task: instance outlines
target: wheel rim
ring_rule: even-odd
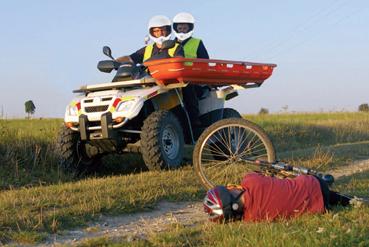
[[[172,125],[168,125],[163,131],[162,140],[162,144],[163,150],[166,155],[169,159],[175,159],[177,156],[179,152],[179,137]]]
[[[240,124],[230,124],[232,125],[222,126],[217,128],[207,135],[200,149],[198,159],[199,166],[202,179],[204,179],[206,183],[213,186],[223,184],[239,184],[243,174],[249,171],[258,169],[257,166],[249,162],[249,160],[269,160],[268,151],[262,137],[254,130]]]

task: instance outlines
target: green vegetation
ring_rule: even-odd
[[[244,116],[245,118],[257,123],[262,126],[271,137],[276,147],[279,152],[312,147],[319,145],[323,146],[344,143],[350,143],[369,140],[369,114],[365,113],[320,113],[318,114],[277,114]]]
[[[262,108],[260,109],[258,114],[261,115],[269,114],[269,110],[266,108]]]
[[[54,144],[58,130],[62,123],[61,119],[50,119],[48,120],[0,120],[0,188],[16,187],[23,186],[31,186],[37,184],[48,184],[68,180],[60,172],[57,166],[57,162],[54,150]]]
[[[160,200],[184,201],[202,199],[204,192],[190,166],[174,171],[132,173],[125,175],[132,168],[142,169],[142,159],[130,154],[128,159],[116,156],[105,157],[105,172],[94,177],[76,181],[59,170],[54,147],[57,133],[62,121],[57,119],[45,120],[0,120],[0,206],[0,244],[10,240],[19,243],[35,243],[41,241],[48,234],[83,225],[102,214],[118,214],[149,210]],[[237,246],[314,246],[318,245],[325,246],[368,246],[369,230],[367,226],[369,219],[369,208],[339,208],[322,216],[306,216],[295,220],[272,223],[245,224],[235,223],[224,225],[205,224],[189,228],[175,226],[171,232],[150,236],[148,240],[125,243],[134,246],[190,246],[194,245]],[[320,114],[272,114],[244,116],[248,119],[262,126],[271,137],[275,145],[279,157],[292,163],[326,170],[343,165],[350,161],[369,158],[369,115],[365,113],[322,113]],[[359,196],[369,196],[369,173],[365,173],[340,179],[336,185],[339,190]],[[104,245],[119,245],[115,240],[105,239],[95,239],[83,246]]]
[[[333,166],[341,165],[352,159],[363,159],[369,157],[369,114],[365,113],[327,113],[305,114],[280,114],[258,115],[246,115],[245,118],[257,123],[263,127],[270,136],[275,146],[280,158],[292,162],[304,162],[304,166],[314,166],[314,164],[329,169]]]
[[[248,223],[238,222],[227,224],[216,224],[210,222],[192,227],[184,227],[178,224],[174,224],[170,230],[164,233],[151,235],[145,240],[141,240],[132,242],[128,242],[126,237],[110,239],[106,237],[91,239],[80,244],[78,246],[171,246],[286,246],[368,246],[369,229],[367,223],[369,220],[369,207],[351,207],[347,208],[337,207],[332,210],[328,213],[321,215],[306,215],[299,218],[288,220],[282,220],[275,222]],[[347,177],[338,181],[338,189],[352,193],[357,195],[368,196],[369,178],[369,172],[365,172],[351,177]]]
[[[27,114],[27,118],[30,119],[31,115],[33,115],[35,112],[36,107],[35,106],[32,100],[29,100],[25,102],[25,111]]]
[[[257,246],[367,246],[369,243],[368,238],[369,230],[366,223],[369,219],[369,212],[368,208],[362,208],[360,209],[337,209],[327,214],[310,216],[306,215],[300,218],[287,221],[282,221],[271,223],[266,222],[250,224],[239,222],[223,225],[206,224],[192,228],[173,228],[173,230],[165,234],[153,237],[147,241],[154,246]],[[363,214],[364,216],[359,218]]]
[[[360,112],[369,112],[369,105],[366,103],[359,105],[358,110]]]
[[[54,185],[3,191],[0,195],[0,221],[3,229],[12,229],[12,231],[4,233],[6,238],[13,238],[14,230],[22,232],[31,230],[46,233],[81,225],[102,213],[111,214],[115,214],[128,213],[136,211],[150,210],[156,202],[164,199],[169,200],[197,200],[201,198],[204,192],[197,180],[193,179],[192,169],[187,168],[181,170],[162,172],[149,172],[131,175],[100,178],[92,178],[71,183],[66,183]]]

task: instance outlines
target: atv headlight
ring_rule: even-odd
[[[78,116],[78,109],[76,105],[72,106],[73,105],[68,105],[66,111],[68,116]]]
[[[127,111],[133,106],[135,102],[134,100],[129,100],[131,101],[126,101],[119,103],[118,107],[116,109],[117,112],[120,112]]]

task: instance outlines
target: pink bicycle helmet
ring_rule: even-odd
[[[231,193],[226,187],[222,186],[217,186],[208,191],[204,199],[203,206],[204,204],[204,211],[209,215],[209,220],[215,222],[227,221],[238,218],[242,215],[242,207],[239,206],[238,200],[242,193],[236,198]]]

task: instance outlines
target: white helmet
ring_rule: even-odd
[[[187,39],[191,37],[193,33],[194,26],[195,20],[193,16],[189,13],[183,12],[179,13],[173,18],[173,27],[174,33],[178,40],[182,41]],[[189,24],[190,29],[189,30],[187,33],[179,33],[177,29],[177,25],[180,23],[184,23]]]
[[[171,22],[169,18],[165,16],[161,15],[156,15],[158,16],[153,16],[149,21],[148,26],[148,30],[150,39],[154,41],[156,43],[160,45],[165,41],[170,39],[171,33]],[[161,36],[157,38],[152,34],[152,28],[156,28],[154,27],[166,27],[168,31],[168,35],[166,36]]]

